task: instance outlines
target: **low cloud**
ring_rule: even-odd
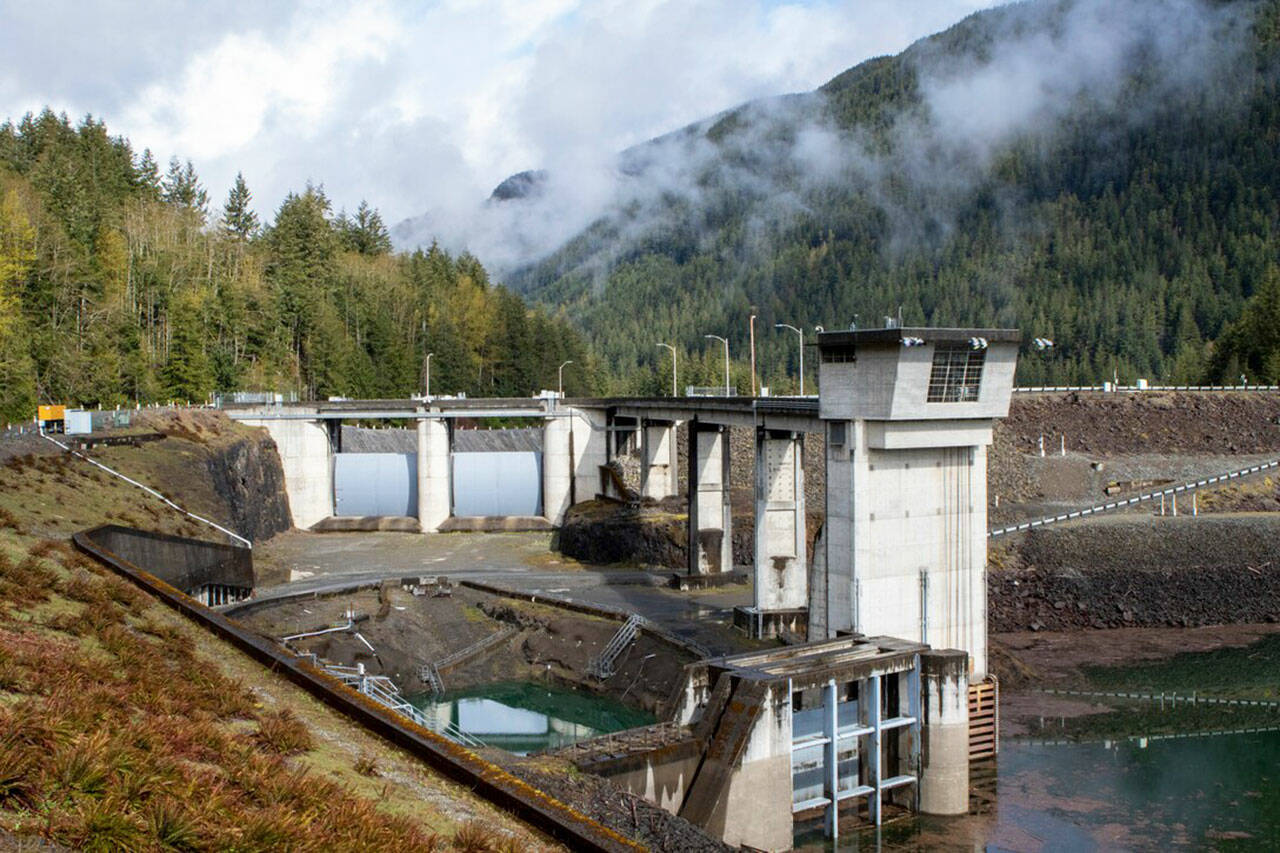
[[[501,271],[536,259],[595,221],[604,223],[597,251],[583,253],[582,269],[601,281],[615,259],[608,253],[687,212],[686,230],[715,219],[715,206],[728,196],[749,209],[746,250],[765,251],[769,233],[807,209],[805,198],[827,185],[856,186],[889,217],[897,245],[912,245],[926,233],[945,234],[954,226],[955,211],[988,176],[994,159],[1016,139],[1048,139],[1065,121],[1087,110],[1106,115],[1113,130],[1141,125],[1153,111],[1222,82],[1244,57],[1250,5],[1185,0],[1076,0],[1064,4],[1026,3],[995,10],[959,53],[943,44],[917,44],[904,58],[916,70],[920,104],[896,117],[885,138],[871,139],[866,132],[841,130],[830,124],[818,95],[764,98],[741,109],[715,143],[706,132],[718,119],[625,152],[619,157],[601,157],[595,149],[537,163],[550,171],[540,194],[527,200],[489,204],[473,212],[458,236]],[[1134,98],[1134,74],[1144,76],[1143,98]],[[905,188],[917,207],[901,207]]]

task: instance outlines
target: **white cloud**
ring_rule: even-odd
[[[14,118],[47,105],[76,117],[90,111],[163,161],[172,155],[192,159],[216,202],[223,198],[237,171],[245,172],[260,212],[270,217],[286,192],[322,182],[337,207],[352,209],[365,198],[391,222],[428,210],[440,231],[459,240],[492,187],[515,170],[544,167],[581,175],[600,168],[615,151],[751,98],[811,88],[868,56],[898,51],[913,40],[943,27],[992,0],[591,0],[446,0],[429,4],[405,2],[305,2],[295,5],[252,2],[26,2],[0,0],[0,45],[7,59],[0,71],[0,114]],[[572,203],[600,201],[588,180]]]

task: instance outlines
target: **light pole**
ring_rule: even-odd
[[[756,352],[755,348],[754,327],[754,321],[757,315],[753,313],[750,315],[749,322],[750,358],[750,362],[752,389],[752,397],[757,396]]]
[[[667,348],[671,352],[673,360],[672,373],[672,397],[678,396],[677,367],[677,354],[675,346],[663,343],[658,343],[657,346]]]
[[[729,371],[729,346],[726,338],[712,334],[706,334],[703,338],[720,340],[724,346],[725,366],[725,397],[730,396]]]
[[[573,360],[566,360],[558,367],[558,397],[563,398],[563,370],[565,366],[574,363]]]
[[[430,361],[434,353],[427,353],[424,360],[424,397],[428,399],[430,398]]]
[[[804,363],[803,352],[804,354],[803,332],[801,329],[789,324],[777,323],[774,328],[784,328],[789,329],[797,333],[799,337],[800,346],[799,355],[799,371],[800,375],[799,384],[799,396],[804,396]]]

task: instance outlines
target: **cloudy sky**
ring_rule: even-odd
[[[429,210],[437,218],[481,201],[502,178],[524,169],[591,161],[745,100],[816,87],[841,70],[871,56],[899,51],[910,43],[994,2],[990,0],[514,0],[415,2],[180,2],[176,0],[0,0],[0,119],[49,106],[76,119],[90,112],[165,162],[173,155],[191,159],[219,207],[237,170],[244,172],[260,212],[269,217],[285,193],[310,181],[323,184],[337,208],[354,209],[362,198],[381,209],[388,224]]]

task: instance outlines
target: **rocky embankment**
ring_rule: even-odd
[[[580,503],[569,510],[559,533],[558,546],[561,553],[582,562],[599,565],[621,564],[682,569],[688,567],[688,520],[686,499],[678,497],[636,506],[601,500]],[[731,535],[734,566],[747,566],[753,564],[755,549],[754,515],[750,506],[734,506]],[[809,513],[807,539],[810,555],[822,520],[821,514]]]
[[[1280,514],[1185,518],[1127,516],[1036,530],[994,548],[988,582],[989,627],[992,632],[1036,630],[1058,631],[1091,628],[1189,626],[1280,621]]]
[[[252,541],[261,541],[290,529],[292,525],[282,466],[276,446],[265,430],[247,427],[233,422],[219,412],[189,410],[156,413],[145,418],[143,424],[165,435],[170,440],[152,446],[151,458],[144,461],[149,483],[167,494],[185,497],[194,511],[208,510],[218,520]],[[138,463],[123,451],[120,459],[127,468]],[[192,476],[202,467],[207,477]]]

